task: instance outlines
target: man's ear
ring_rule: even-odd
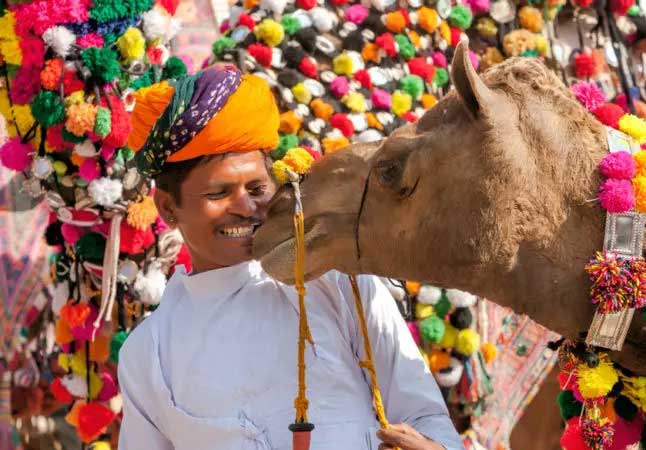
[[[175,200],[172,195],[165,191],[158,188],[156,188],[153,195],[153,200],[160,215],[166,224],[171,228],[177,228],[177,214],[176,216],[177,205]]]

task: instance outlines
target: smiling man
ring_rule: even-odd
[[[132,116],[133,130],[129,143],[136,152],[139,171],[156,179],[155,203],[165,222],[181,231],[192,257],[193,273],[178,268],[166,288],[160,307],[131,334],[120,353],[119,380],[124,402],[119,450],[263,450],[292,448],[288,426],[294,419],[293,405],[297,390],[298,301],[294,288],[272,280],[250,256],[254,233],[263,222],[269,201],[276,190],[266,153],[277,145],[278,113],[271,91],[262,79],[230,69],[210,68],[199,74],[140,90]],[[367,377],[357,363],[365,356],[351,287],[346,277],[333,271],[307,285],[308,319],[315,344],[306,353],[310,421],[317,426],[312,433],[311,450],[366,449],[455,450],[464,448],[450,420],[440,393],[386,287],[375,276],[358,277],[382,392],[392,429],[378,431]]]

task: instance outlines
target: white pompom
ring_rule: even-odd
[[[384,11],[388,8],[395,3],[395,0],[371,0],[373,7],[379,11]]]
[[[86,158],[90,158],[95,156],[99,153],[94,144],[90,139],[87,139],[82,142],[78,144],[75,144],[74,149],[74,153],[82,157]]]
[[[71,394],[76,397],[85,398],[87,397],[87,383],[84,377],[77,375],[68,375],[60,379],[63,385],[69,392]]]
[[[398,301],[403,301],[405,297],[405,290],[392,282],[388,278],[380,277],[380,279],[383,283],[388,289],[393,298]]]
[[[105,177],[104,177],[93,180],[88,187],[88,193],[97,204],[103,206],[111,206],[121,199],[123,188],[122,184],[119,180],[115,180]]]
[[[276,15],[282,14],[286,6],[286,0],[260,0],[260,8],[272,11]]]
[[[458,307],[469,307],[475,305],[477,301],[477,297],[467,292],[454,289],[448,289],[446,293],[449,301],[453,306]]]
[[[57,284],[56,283],[53,295],[52,305],[52,309],[55,316],[59,316],[61,308],[66,304],[70,297],[69,286],[67,282],[61,282]]]
[[[146,304],[153,305],[159,304],[166,285],[166,277],[162,271],[160,261],[153,261],[145,274],[140,271],[137,275],[134,286],[135,291],[139,294],[141,301]]]
[[[147,40],[153,40],[164,37],[169,26],[170,22],[170,17],[161,13],[158,9],[152,9],[142,14],[143,24],[143,31]]]
[[[383,139],[383,135],[377,130],[371,128],[366,130],[362,132],[357,136],[357,140],[360,142],[374,142]]]
[[[434,305],[438,303],[441,298],[442,294],[442,290],[436,287],[428,285],[422,285],[417,297],[418,302],[425,304]]]
[[[301,28],[307,28],[312,26],[313,25],[312,20],[308,13],[304,10],[302,9],[298,9],[292,13],[292,17],[296,19],[299,23]]]
[[[439,386],[443,387],[448,388],[452,387],[458,384],[462,376],[464,368],[462,363],[458,359],[451,357],[449,364],[449,368],[433,374]]]
[[[182,27],[182,22],[180,19],[176,18],[171,18],[170,22],[166,36],[166,42],[169,42],[171,40],[178,34]]]
[[[69,30],[62,26],[54,26],[44,31],[42,38],[46,45],[52,49],[56,54],[64,58],[69,54],[71,46],[76,42],[76,36]]]
[[[334,26],[336,21],[336,17],[332,15],[330,11],[325,8],[321,7],[315,7],[309,11],[310,16],[313,22],[315,27],[321,32],[327,32],[332,30]]]

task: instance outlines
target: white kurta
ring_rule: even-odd
[[[255,261],[189,276],[181,266],[170,280],[159,308],[130,335],[120,353],[119,381],[124,401],[124,416],[120,434],[119,450],[291,450],[291,433],[287,428],[294,420],[293,402],[297,392],[298,301],[294,288],[271,279]],[[365,356],[350,284],[346,276],[337,272],[331,272],[307,285],[307,313],[315,345],[307,348],[307,394],[310,401],[308,418],[316,427],[312,434],[311,450],[376,450],[379,443],[375,433],[378,427],[372,407],[372,398],[366,375],[357,364]],[[443,399],[387,289],[375,276],[360,276],[358,280],[363,299],[378,377],[389,421],[393,423],[405,422],[451,450],[464,448],[450,420]]]

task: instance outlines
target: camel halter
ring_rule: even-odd
[[[304,279],[305,255],[304,230],[304,218],[299,181],[301,176],[287,169],[290,182],[294,190],[295,200],[295,211],[293,220],[295,233],[295,239],[296,255],[294,267],[295,275],[295,287],[298,294],[299,306],[298,366],[298,393],[294,402],[295,412],[295,422],[288,427],[293,433],[293,450],[308,450],[310,446],[310,433],[314,428],[314,424],[308,422],[307,412],[309,405],[307,397],[305,351],[306,341],[312,346],[314,343],[308,323],[305,299],[306,290]],[[359,362],[359,366],[368,371],[373,398],[373,406],[381,427],[385,429],[389,427],[378,383],[366,321],[360,291],[355,277],[350,275],[349,278],[352,288],[355,301],[355,305],[359,319],[364,345],[365,359]]]

